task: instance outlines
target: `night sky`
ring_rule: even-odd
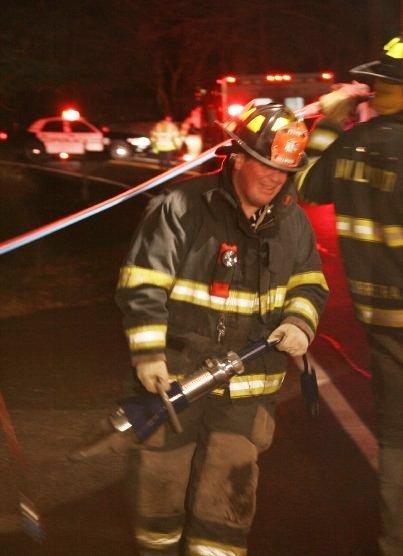
[[[197,87],[210,88],[220,75],[231,73],[262,73],[275,70],[288,71],[318,71],[328,69],[335,71],[337,79],[348,79],[347,68],[378,57],[383,42],[399,31],[399,0],[225,0],[217,1],[195,0],[119,0],[57,0],[17,1],[3,4],[0,22],[0,120],[25,121],[53,113],[68,101],[77,104],[88,117],[96,121],[140,120],[153,119],[168,111],[181,119],[194,104],[194,92]]]

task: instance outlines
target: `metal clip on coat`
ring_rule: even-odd
[[[121,401],[118,410],[109,417],[110,423],[115,430],[122,432],[132,428],[137,441],[142,442],[148,438],[163,422],[170,420],[175,430],[180,428],[175,414],[183,410],[196,400],[218,387],[228,384],[232,376],[244,373],[244,363],[257,357],[273,347],[279,341],[271,342],[263,339],[240,350],[238,354],[232,351],[222,358],[207,358],[202,367],[180,382],[172,382],[170,390],[162,396],[149,393],[142,396],[130,397]]]

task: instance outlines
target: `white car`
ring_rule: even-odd
[[[52,117],[39,119],[35,121],[28,127],[26,140],[24,146],[24,155],[31,160],[44,158],[47,155],[56,155],[63,159],[67,159],[72,155],[84,155],[87,153],[99,153],[104,151],[105,147],[110,141],[100,130],[86,120],[82,118],[78,112],[71,110],[67,110],[63,112],[61,117]]]

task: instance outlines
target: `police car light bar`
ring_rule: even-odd
[[[80,112],[75,109],[69,108],[68,109],[64,109],[62,112],[62,117],[64,120],[73,121],[78,120],[80,117]]]

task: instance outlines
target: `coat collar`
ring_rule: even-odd
[[[230,156],[225,161],[220,171],[217,172],[218,178],[218,182],[217,187],[206,192],[207,202],[214,204],[215,193],[219,195],[239,214],[239,221],[244,220],[246,224],[250,227],[250,231],[254,231],[250,226],[249,222],[243,214],[238,196],[237,195],[232,180],[232,175],[233,161]],[[285,184],[272,203],[271,209],[259,225],[258,230],[263,230],[271,227],[284,218],[290,213],[291,209],[296,202],[296,193],[292,177]]]

